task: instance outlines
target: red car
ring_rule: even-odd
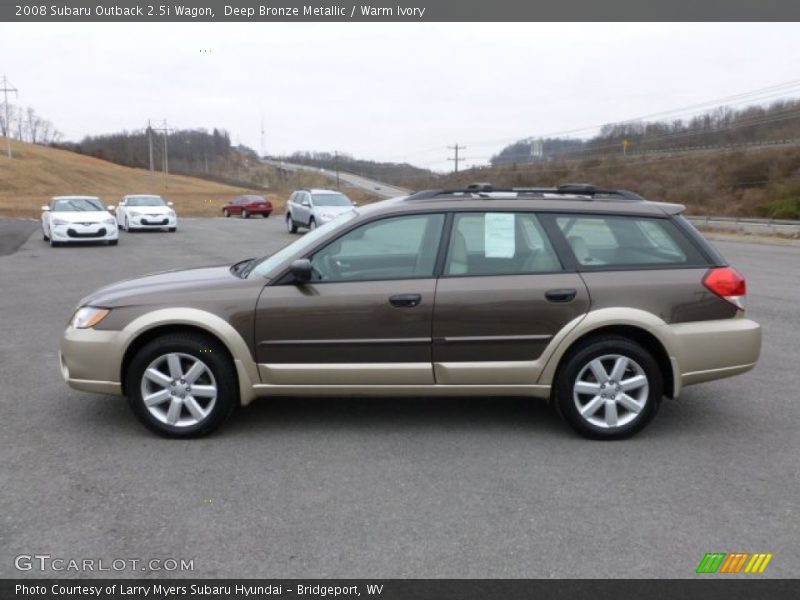
[[[248,218],[252,215],[261,215],[265,218],[269,217],[273,209],[272,203],[261,196],[253,195],[245,195],[236,197],[228,204],[224,206],[222,210],[223,216],[228,217],[232,215],[240,215],[244,218]]]

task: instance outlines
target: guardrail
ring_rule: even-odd
[[[691,216],[687,215],[687,219],[696,225],[712,231],[741,233],[752,235],[776,235],[795,238],[800,238],[800,221],[794,220],[741,217],[709,216]]]

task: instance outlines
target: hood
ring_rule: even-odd
[[[109,219],[114,219],[113,215],[107,211],[60,211],[49,213],[53,219],[59,219],[73,223],[100,223]]]
[[[338,215],[353,210],[354,206],[350,205],[348,206],[315,206],[315,211],[318,213],[327,213],[333,215]]]
[[[196,296],[200,292],[209,292],[213,290],[234,285],[243,281],[231,272],[228,265],[165,271],[115,283],[98,290],[81,300],[80,306],[89,305],[109,308],[134,304],[152,304],[162,302],[169,296],[176,297],[184,294]]]

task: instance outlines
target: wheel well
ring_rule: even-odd
[[[200,327],[183,324],[178,325],[166,325],[158,326],[140,333],[129,345],[124,354],[121,366],[120,379],[122,389],[124,394],[126,382],[126,377],[129,364],[138,351],[146,344],[155,339],[164,335],[179,333],[196,333],[212,339],[220,344],[229,359],[233,362],[233,358],[225,343],[217,336],[207,330]]]
[[[652,334],[643,329],[634,326],[622,325],[611,325],[592,330],[574,341],[564,353],[558,367],[560,369],[565,357],[579,344],[583,343],[592,338],[610,335],[625,337],[634,341],[650,352],[661,370],[664,388],[664,395],[670,398],[674,397],[674,376],[669,355],[659,340]]]

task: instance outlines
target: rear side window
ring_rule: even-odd
[[[456,213],[444,274],[451,276],[475,276],[529,274],[560,271],[562,267],[535,214],[531,213],[495,212]]]
[[[626,216],[602,215],[562,215],[555,218],[559,228],[564,235],[581,267],[598,268],[632,267],[641,266],[702,266],[707,262],[696,248],[689,242],[681,231],[668,219]]]

